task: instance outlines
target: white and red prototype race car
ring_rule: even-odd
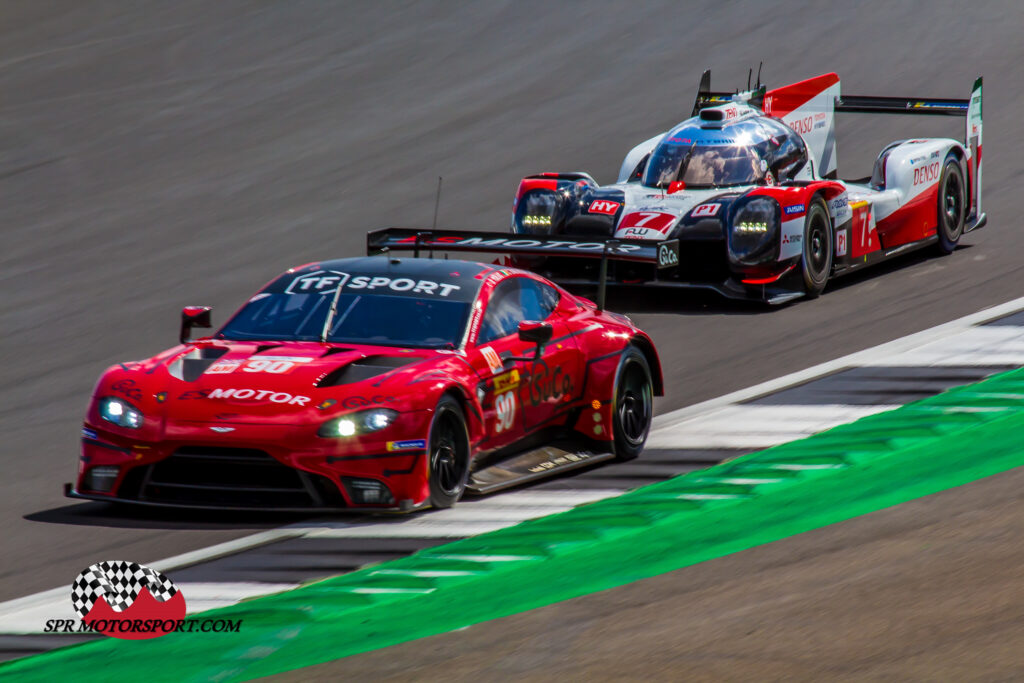
[[[728,297],[777,303],[820,294],[830,279],[920,247],[930,246],[951,254],[963,234],[986,224],[981,208],[982,78],[976,80],[969,99],[955,100],[840,95],[840,79],[834,72],[772,90],[762,86],[734,94],[710,91],[710,72],[704,73],[690,119],[634,147],[625,157],[615,184],[601,186],[586,173],[543,173],[522,179],[513,205],[512,232],[521,235],[607,240],[611,251],[631,240],[679,240],[679,249],[664,252],[669,261],[655,266],[617,261],[607,262],[609,283],[710,289]],[[839,112],[966,116],[965,142],[947,138],[921,138],[892,142],[881,149],[870,177],[854,180],[836,180],[835,114]],[[595,285],[600,263],[554,257],[522,263],[565,285]]]

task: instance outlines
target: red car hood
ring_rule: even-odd
[[[156,402],[155,409],[170,420],[293,423],[304,422],[315,414],[316,419],[358,408],[388,406],[401,410],[413,409],[416,381],[428,370],[442,370],[447,363],[456,362],[452,354],[430,350],[410,350],[391,347],[357,347],[311,343],[256,343],[212,341],[198,343],[174,354],[155,359],[152,367],[129,373],[117,373],[105,390],[100,386],[98,393],[122,393],[131,398],[123,389],[138,390],[137,400],[148,405],[150,396]]]

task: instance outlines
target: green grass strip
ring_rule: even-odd
[[[240,634],[175,634],[148,641],[101,640],[58,650],[0,665],[0,678],[19,680],[242,680],[292,670],[501,617],[643,579],[845,520],[1024,465],[1024,370],[1016,370],[809,437],[558,514],[420,552],[413,555],[283,593],[204,613],[203,617],[243,619]]]

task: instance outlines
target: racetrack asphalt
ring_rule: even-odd
[[[144,513],[137,517],[62,498],[60,488],[75,472],[81,414],[99,372],[116,361],[143,358],[175,343],[181,305],[211,304],[219,322],[265,281],[295,263],[362,253],[365,230],[395,224],[430,224],[438,175],[445,178],[438,223],[453,228],[506,229],[514,190],[521,175],[544,170],[589,170],[599,181],[611,182],[628,148],[688,116],[700,71],[710,66],[714,88],[745,87],[748,68],[764,60],[763,79],[774,86],[836,70],[847,94],[967,97],[974,77],[985,75],[985,207],[990,226],[963,239],[964,248],[946,259],[915,255],[835,284],[819,299],[768,311],[702,297],[682,297],[671,304],[618,300],[653,336],[662,355],[669,392],[658,410],[681,407],[901,336],[1016,297],[1024,290],[1023,247],[1017,215],[1023,141],[1015,132],[1024,76],[1020,76],[1022,9],[1013,3],[688,3],[455,3],[31,2],[7,2],[0,12],[0,279],[0,360],[0,526],[0,601],[67,584],[87,565],[106,559],[153,561],[291,521],[277,516]],[[848,115],[838,120],[840,175],[866,176],[877,152],[890,140],[931,135],[963,136],[961,119]]]

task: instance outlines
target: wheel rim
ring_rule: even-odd
[[[812,219],[808,232],[808,236],[805,249],[805,255],[809,271],[816,281],[820,280],[828,274],[823,271],[827,268],[830,250],[828,245],[825,220],[819,215],[815,215]]]
[[[943,210],[945,214],[945,223],[946,231],[952,239],[957,237],[961,229],[960,218],[962,211],[962,190],[960,178],[956,173],[949,173],[946,179],[943,196]]]
[[[645,440],[649,426],[652,410],[653,392],[641,367],[634,361],[627,365],[621,377],[617,400],[617,416],[622,435],[631,445],[638,445]]]
[[[433,476],[438,488],[446,495],[454,495],[458,493],[462,485],[463,468],[459,456],[459,423],[456,417],[449,412],[445,412],[438,419],[432,436],[430,465]]]

